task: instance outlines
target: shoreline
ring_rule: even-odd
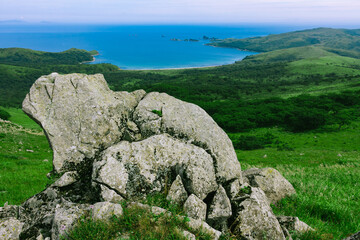
[[[227,65],[232,64],[236,63],[235,62],[233,63],[218,65],[203,66],[199,67],[187,67],[171,68],[166,68],[150,69],[121,69],[120,67],[120,70],[131,71],[150,71],[154,70],[152,71],[169,70],[184,70],[188,69],[205,68],[211,68]]]
[[[91,63],[96,61],[96,60],[95,56],[97,56],[101,54],[96,54],[96,55],[92,55],[93,59],[90,61],[84,61],[79,64],[82,64]]]

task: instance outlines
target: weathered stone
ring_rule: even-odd
[[[0,219],[5,218],[18,218],[19,206],[13,205],[8,205],[7,201],[4,205],[4,207],[0,207]]]
[[[118,203],[124,200],[124,198],[118,194],[113,190],[103,185],[100,185],[101,191],[101,200],[106,201],[104,202],[109,202]]]
[[[238,178],[241,178],[241,168],[239,163],[231,141],[226,134],[204,110],[193,104],[184,102],[168,95],[164,93],[158,93],[154,92],[146,95],[138,105],[134,113],[134,120],[140,128],[142,135],[149,136],[165,132],[177,138],[184,139],[189,142],[207,149],[212,155],[217,166],[216,175],[219,181],[223,182]],[[161,112],[160,116],[157,112]]]
[[[201,231],[206,234],[210,235],[214,240],[218,240],[222,234],[221,232],[211,227],[205,222],[199,219],[195,219],[190,217],[190,219],[189,217],[187,222],[186,220],[186,225],[190,228],[196,231]]]
[[[251,190],[250,196],[241,202],[240,202],[237,214],[237,217],[235,221],[232,225],[231,232],[238,236],[236,237],[252,240],[273,239],[282,240],[286,240],[280,225],[272,211],[269,205],[264,192],[261,189],[252,187]]]
[[[183,230],[179,230],[182,236],[184,236],[185,239],[190,240],[196,240],[196,236],[190,232],[187,231],[182,229]]]
[[[243,172],[243,177],[248,179],[250,185],[254,187],[258,187],[262,189],[265,193],[270,202],[274,203],[287,196],[295,194],[296,192],[292,185],[276,170],[272,168],[267,168],[261,169],[253,168]]]
[[[112,203],[108,202],[98,202],[93,206],[92,219],[96,221],[109,221],[114,216],[118,217],[122,216],[123,212],[122,206],[119,204]]]
[[[169,192],[167,196],[167,200],[169,200],[181,206],[186,200],[188,197],[188,195],[184,187],[180,176],[178,174],[175,180],[172,184],[170,188]]]
[[[345,240],[360,240],[360,232],[358,232],[344,239]]]
[[[290,232],[294,232],[295,231],[300,233],[304,233],[308,231],[312,231],[315,229],[313,229],[305,223],[304,222],[300,221],[298,217],[288,216],[278,216],[277,218],[281,226],[285,228]]]
[[[242,181],[239,179],[235,179],[235,180],[231,182],[224,187],[226,187],[225,189],[230,199],[233,200],[237,195],[240,190],[242,185]]]
[[[141,97],[142,92],[131,93],[123,92],[114,92],[109,89],[105,80],[101,74],[91,75],[77,74],[61,75],[55,73],[39,78],[32,86],[23,103],[23,108],[24,112],[41,124],[49,140],[54,154],[53,159],[54,171],[61,172],[77,170],[77,165],[94,156],[101,148],[106,148],[119,141],[122,137],[126,128],[126,123]]]
[[[0,219],[0,239],[5,240],[18,240],[24,223],[23,223],[18,220],[14,218],[8,218],[6,219]]]
[[[225,189],[220,185],[219,186],[219,187],[215,194],[215,195],[210,205],[208,213],[208,220],[211,225],[215,228],[217,229],[224,230],[224,232],[227,228],[227,220],[232,214],[231,202],[227,196]]]
[[[57,187],[65,187],[70,185],[76,182],[78,177],[78,175],[76,171],[70,171],[72,172],[67,172],[62,175],[52,186]]]
[[[195,195],[193,194],[191,195],[190,195],[184,204],[184,211],[187,215],[188,216],[195,219],[205,220],[207,207],[205,203]]]
[[[152,136],[140,142],[129,143],[125,140],[105,150],[100,160],[94,163],[93,174],[93,179],[96,183],[103,184],[125,198],[132,198],[142,196],[152,192],[158,192],[164,189],[166,180],[173,170],[178,174],[183,175],[184,185],[188,192],[196,194],[199,198],[204,199],[208,193],[216,190],[217,186],[212,158],[204,149],[195,146],[175,139],[166,134]]]
[[[88,205],[73,204],[61,205],[60,204],[56,206],[52,227],[51,232],[51,238],[54,239],[58,239],[62,236],[65,236],[66,233],[72,230],[77,223],[80,218],[90,209]]]

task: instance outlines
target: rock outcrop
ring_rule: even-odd
[[[188,225],[193,229],[202,229],[217,240],[223,232],[231,231],[242,239],[285,239],[283,231],[269,204],[295,191],[291,186],[276,170],[262,169],[244,171],[244,184],[240,165],[231,142],[227,135],[204,110],[193,104],[187,103],[163,93],[146,93],[142,90],[131,92],[114,92],[109,89],[103,76],[99,74],[90,76],[82,74],[61,75],[55,73],[38,79],[31,88],[23,103],[23,110],[42,126],[53,150],[53,174],[61,175],[55,182],[42,192],[29,199],[20,206],[7,206],[0,209],[0,232],[9,239],[14,236],[23,239],[45,238],[57,239],[73,228],[80,217],[89,214],[95,220],[108,221],[112,215],[121,215],[123,210],[119,202],[125,200],[141,207],[147,207],[136,202],[149,194],[158,192],[167,194],[167,199],[181,206],[190,218]],[[156,207],[149,207],[154,214],[167,214],[166,210]],[[190,239],[193,233],[184,232]]]

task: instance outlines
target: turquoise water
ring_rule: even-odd
[[[199,67],[229,64],[242,59],[248,55],[254,54],[253,52],[241,51],[235,49],[217,48],[205,45],[208,41],[203,39],[203,36],[219,38],[242,38],[267,35],[303,29],[299,27],[271,26],[187,26],[178,25],[172,26],[112,26],[80,25],[76,26],[68,25],[55,25],[44,24],[40,25],[0,25],[0,48],[19,47],[52,52],[62,51],[72,48],[91,50],[97,50],[100,54],[93,63],[111,63],[118,66],[122,69],[153,69],[176,68]],[[199,42],[185,41],[170,41],[174,38],[179,39],[197,39]]]

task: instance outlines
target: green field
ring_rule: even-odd
[[[58,56],[30,50],[12,49],[0,51],[0,104],[11,115],[10,122],[0,121],[0,206],[7,202],[11,204],[20,204],[29,197],[45,188],[49,181],[45,175],[52,169],[52,153],[48,143],[39,126],[24,114],[20,109],[21,103],[33,82],[41,75],[53,72],[65,73],[78,72],[91,74],[96,73],[103,73],[111,89],[131,91],[138,89],[165,92],[183,100],[197,104],[204,108],[227,133],[232,140],[243,169],[255,167],[273,167],[280,171],[295,187],[298,195],[286,199],[273,207],[276,214],[297,216],[317,231],[310,236],[297,236],[293,239],[341,239],[360,230],[360,133],[360,49],[350,47],[358,43],[359,30],[330,29],[317,29],[251,39],[222,41],[228,47],[240,47],[231,44],[246,43],[248,49],[265,52],[248,57],[242,61],[223,66],[197,69],[132,71],[119,70],[116,66],[107,64],[95,65],[81,64],[79,56],[91,56],[90,52],[75,49],[65,52],[65,56],[70,54],[70,62],[64,58],[64,52]],[[38,66],[34,62],[43,62],[43,58],[52,63]],[[25,57],[16,60],[14,56],[17,51]]]

